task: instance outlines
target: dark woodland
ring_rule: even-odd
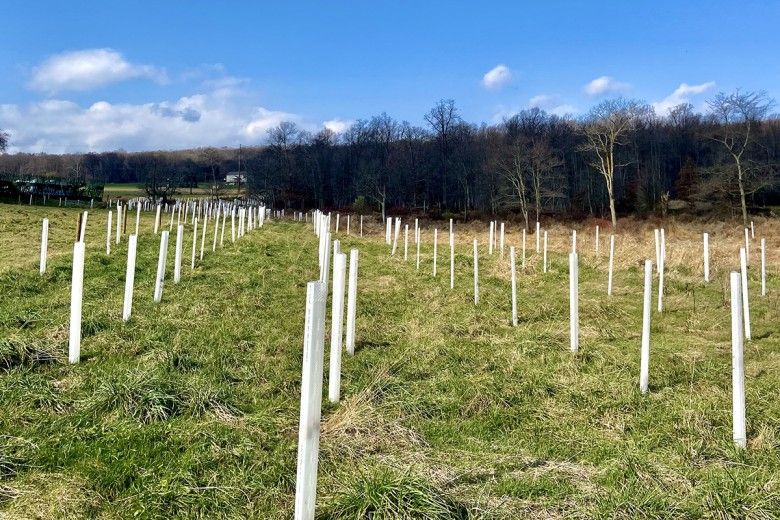
[[[267,142],[259,146],[127,153],[123,151],[62,155],[36,154],[0,154],[0,173],[15,177],[56,176],[92,183],[139,183],[156,199],[187,195],[192,186],[211,186],[214,196],[233,197],[238,190],[223,184],[227,174],[241,171],[246,178],[242,193],[263,199],[277,209],[302,210],[316,207],[392,214],[423,213],[435,217],[476,218],[495,214],[528,223],[543,215],[613,218],[628,215],[645,216],[654,213],[722,214],[747,220],[748,213],[763,212],[780,202],[780,116],[772,115],[775,103],[762,92],[738,92],[714,96],[703,115],[687,104],[675,107],[667,116],[660,116],[642,102],[620,98],[601,102],[580,118],[552,115],[534,107],[492,125],[464,122],[453,100],[441,100],[423,117],[423,127],[396,120],[384,113],[355,123],[341,135],[325,130],[312,134],[287,121],[268,132]],[[0,150],[13,141],[13,135],[0,133]]]

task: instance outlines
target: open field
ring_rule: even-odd
[[[518,246],[519,326],[510,326],[509,258],[486,254],[487,224],[456,224],[456,283],[450,291],[446,222],[439,222],[438,277],[431,277],[432,228],[424,229],[421,268],[416,271],[410,230],[409,261],[403,262],[403,245],[390,257],[382,224],[372,224],[365,239],[339,233],[343,250],[360,249],[356,355],[342,357],[342,403],[323,406],[317,510],[322,519],[397,518],[777,518],[780,514],[780,255],[780,226],[776,220],[756,219],[756,239],[751,242],[750,282],[753,340],[745,344],[748,446],[737,450],[731,438],[731,347],[727,273],[739,267],[737,252],[743,237],[739,224],[663,222],[667,235],[665,311],[652,315],[649,395],[638,392],[643,258],[654,258],[653,223],[622,221],[616,245],[614,295],[606,297],[608,230],[602,228],[601,255],[595,255],[591,222],[577,226],[580,257],[580,352],[569,352],[568,275],[569,227],[550,223],[550,272],[543,273],[533,234],[528,237],[526,270],[520,271],[518,228],[509,226],[508,244]],[[160,238],[152,233],[154,213],[142,213],[133,316],[126,324],[121,319],[127,236],[105,256],[106,210],[89,212],[81,364],[66,364],[71,257],[78,210],[0,205],[0,518],[291,518],[293,506],[306,282],[318,278],[317,241],[309,225],[275,220],[211,254],[212,227],[209,222],[205,260],[190,271],[191,226],[186,226],[182,282],[173,285],[173,240],[169,246],[168,272],[162,304],[151,301]],[[46,275],[38,276],[40,220],[50,218],[49,265]],[[711,283],[704,284],[701,273],[701,230],[711,233]],[[768,296],[759,296],[759,237],[767,238]],[[480,240],[480,304],[473,306],[472,238]],[[133,232],[136,213],[131,212],[126,231]]]
[[[132,183],[113,183],[105,185],[103,199],[106,201],[120,197],[126,199],[138,197],[145,197],[146,193],[142,184]],[[210,183],[200,183],[197,188],[182,187],[177,190],[178,196],[184,198],[201,198],[211,195]],[[226,197],[235,196],[238,192],[236,186],[225,186],[220,192],[221,196]],[[242,185],[242,192],[245,190]]]

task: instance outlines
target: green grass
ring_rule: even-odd
[[[126,199],[138,197],[146,197],[146,193],[143,184],[135,183],[109,183],[104,186],[104,193],[103,198],[105,202],[109,199],[115,199],[119,197]],[[200,183],[192,190],[188,187],[182,187],[177,190],[177,196],[187,198],[198,198],[211,195],[211,184],[207,182],[205,183]],[[235,196],[238,188],[234,186],[226,186],[220,191],[220,195],[226,197]]]
[[[780,355],[777,265],[770,262],[769,297],[759,298],[752,279],[753,340],[745,348],[749,448],[739,452],[731,442],[731,368],[729,316],[724,271],[705,287],[694,268],[669,271],[665,313],[653,315],[649,396],[638,392],[641,273],[637,263],[616,271],[614,298],[605,297],[605,260],[583,252],[580,273],[581,348],[575,357],[568,350],[568,284],[565,245],[551,255],[551,272],[540,274],[536,255],[530,255],[528,272],[518,275],[520,325],[511,328],[507,261],[482,252],[480,306],[472,305],[470,239],[458,247],[456,289],[449,290],[447,246],[440,247],[440,277],[430,277],[431,244],[423,245],[423,268],[391,256],[379,233],[365,239],[341,236],[343,249],[361,249],[356,356],[344,356],[341,404],[324,404],[317,510],[321,519],[459,518],[776,518],[780,509],[780,411]],[[182,283],[172,284],[174,238],[169,245],[168,275],[161,305],[151,301],[159,240],[151,231],[153,214],[142,216],[133,318],[120,321],[127,240],[105,255],[105,210],[90,213],[87,235],[82,363],[67,365],[70,259],[77,212],[71,209],[0,206],[0,515],[12,518],[291,518],[294,492],[305,283],[317,276],[316,237],[300,223],[272,222],[235,243],[211,253],[211,222],[205,260],[190,272],[188,227]],[[49,270],[42,278],[37,271],[40,219],[52,219]]]

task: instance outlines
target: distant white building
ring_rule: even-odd
[[[243,185],[246,181],[246,173],[242,172],[234,171],[235,172],[230,172],[226,174],[225,179],[225,183],[228,184],[235,185],[239,183]]]

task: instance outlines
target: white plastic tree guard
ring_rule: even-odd
[[[356,311],[357,291],[358,269],[358,261],[359,253],[357,249],[351,249],[350,256],[348,274],[348,287],[347,310],[346,333],[346,349],[349,355],[354,355],[355,347],[355,333]]]
[[[346,267],[346,254],[334,252],[333,265],[333,285],[331,317],[332,316],[330,354],[329,387],[329,401],[336,404],[340,398],[341,376],[341,357],[343,332]]]
[[[577,353],[579,348],[579,329],[578,306],[578,259],[576,253],[569,253],[570,309],[570,348],[573,353]]]
[[[132,304],[134,288],[135,269],[137,249],[137,235],[133,234],[129,236],[128,243],[128,251],[123,305],[122,320],[127,322],[130,318],[132,310]]]
[[[742,313],[743,307],[741,299],[742,292],[740,274],[736,272],[730,272],[731,319],[732,331],[731,335],[732,349],[732,390],[733,404],[732,408],[733,416],[733,439],[736,446],[742,448],[746,447],[745,401],[744,380],[744,343],[743,318]]]
[[[84,272],[85,249],[85,245],[83,241],[79,241],[74,244],[72,271],[69,334],[69,344],[68,355],[69,363],[74,364],[80,361],[82,310]]]
[[[324,357],[325,311],[327,292],[324,282],[309,282],[307,286],[306,307],[304,328],[300,415],[299,428],[294,520],[313,520],[315,511],[320,431],[323,367]]]
[[[44,218],[42,223],[41,244],[40,248],[39,271],[40,275],[43,275],[46,271],[47,266],[48,246],[49,224],[49,218]]]
[[[154,294],[154,300],[157,304],[161,301],[163,293],[165,274],[166,266],[169,235],[169,231],[163,230],[161,234],[160,245]]]
[[[511,321],[513,326],[517,326],[518,319],[517,310],[517,298],[516,275],[516,270],[515,247],[510,245],[509,251],[511,276]]]
[[[641,341],[640,364],[640,391],[644,394],[648,392],[649,382],[649,366],[650,344],[650,327],[652,300],[652,270],[653,268],[651,260],[645,260],[644,271],[643,315]]]

